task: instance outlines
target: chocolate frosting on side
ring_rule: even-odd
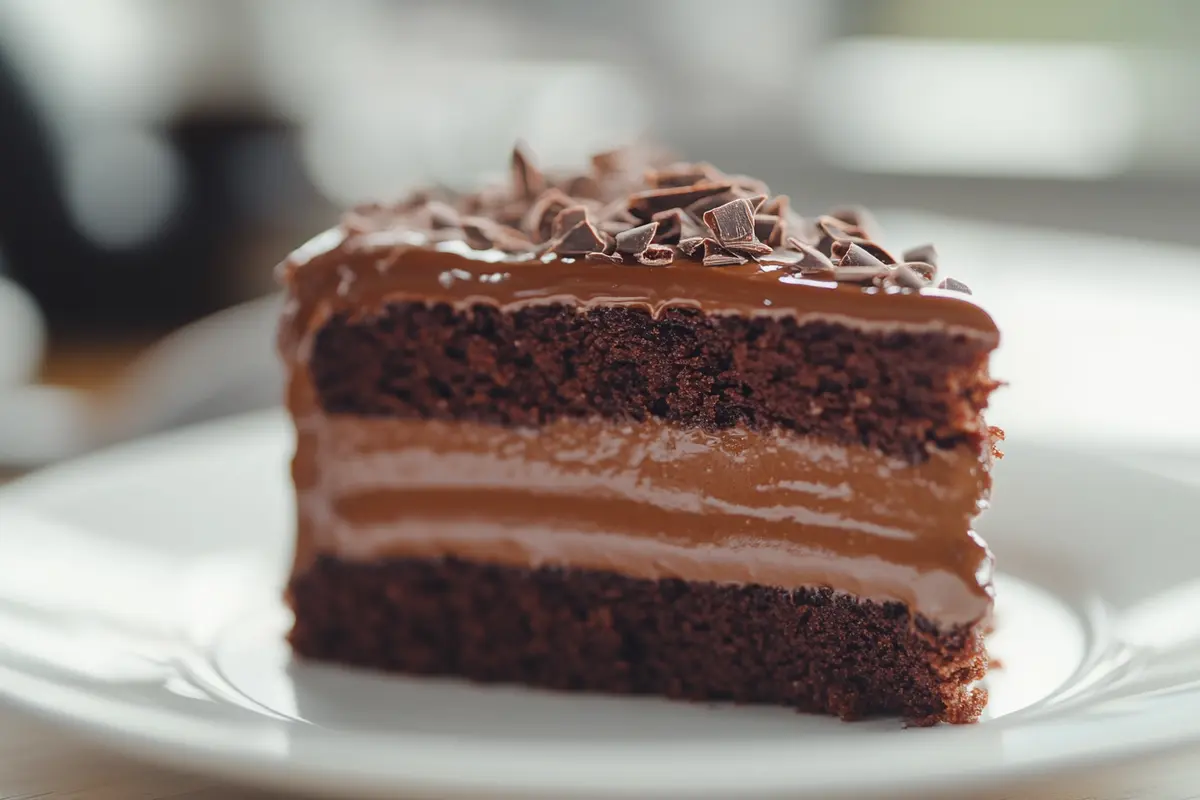
[[[422,234],[405,230],[356,235],[335,227],[300,248],[282,267],[291,293],[281,332],[285,353],[298,347],[333,314],[347,311],[366,317],[391,301],[446,302],[462,310],[481,303],[509,310],[531,305],[560,304],[585,308],[617,304],[644,308],[656,316],[669,307],[695,308],[709,314],[794,317],[798,320],[819,318],[862,329],[906,328],[972,336],[991,348],[999,344],[996,324],[982,307],[965,295],[929,288],[913,291],[809,279],[792,273],[783,262],[768,257],[738,266],[713,268],[683,258],[666,267],[634,266],[552,257],[521,261],[498,251],[476,251],[455,240],[430,245]]]

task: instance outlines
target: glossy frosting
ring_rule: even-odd
[[[509,255],[495,250],[475,251],[459,240],[430,243],[418,232],[402,230],[351,232],[341,227],[328,230],[298,250],[281,267],[281,276],[291,289],[282,332],[285,353],[299,346],[334,313],[348,311],[361,317],[389,302],[408,300],[449,303],[460,309],[483,303],[510,310],[530,305],[560,303],[581,308],[617,304],[641,307],[656,315],[670,307],[690,307],[709,313],[819,318],[861,328],[937,330],[977,337],[993,347],[1000,339],[993,319],[968,295],[935,289],[885,291],[877,288],[803,279],[791,273],[785,262],[768,256],[755,263],[717,268],[682,259],[667,267],[593,263],[578,259]]]

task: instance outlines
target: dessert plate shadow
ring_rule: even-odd
[[[1088,766],[1200,740],[1200,540],[1193,535],[1198,489],[1087,457],[1015,444],[998,468],[995,505],[982,526],[1000,565],[989,711],[977,726],[904,729],[893,719],[850,724],[776,709],[678,704],[659,700],[565,695],[445,681],[399,678],[293,662],[282,638],[290,618],[279,597],[291,550],[291,516],[286,464],[292,440],[283,414],[269,413],[229,420],[133,444],[35,475],[0,491],[0,694],[6,701],[137,757],[290,791],[344,797],[631,798],[808,797],[962,790],[972,785]]]

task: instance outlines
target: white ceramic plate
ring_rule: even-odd
[[[290,550],[291,517],[285,466],[291,438],[281,415],[242,418],[143,442],[42,473],[0,492],[0,693],[13,703],[135,755],[254,783],[339,796],[540,797],[806,797],[958,788],[1131,756],[1200,739],[1200,542],[1195,534],[1198,491],[1156,476],[1063,453],[1015,445],[1000,466],[995,506],[983,527],[1001,565],[994,649],[1003,666],[992,675],[988,716],[977,726],[906,729],[889,720],[850,724],[773,709],[696,706],[655,700],[574,696],[389,677],[292,663],[282,637],[289,617],[279,598]]]

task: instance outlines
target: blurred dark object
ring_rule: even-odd
[[[0,176],[0,246],[6,254],[11,274],[32,292],[56,332],[68,334],[96,329],[122,334],[170,329],[239,299],[230,295],[227,272],[219,268],[220,261],[233,258],[235,249],[255,221],[237,193],[234,157],[247,142],[269,140],[282,149],[288,147],[288,132],[279,122],[251,117],[192,117],[172,121],[157,133],[179,167],[169,188],[175,196],[155,198],[147,187],[136,182],[162,179],[152,172],[165,167],[135,148],[116,149],[100,167],[92,194],[78,202],[118,204],[131,199],[170,202],[169,213],[131,241],[104,241],[102,237],[88,236],[71,213],[64,191],[60,165],[55,161],[49,133],[18,76],[0,52]],[[118,206],[106,209],[113,224],[121,224],[120,217],[157,210]],[[122,195],[106,187],[103,181],[135,183]]]

